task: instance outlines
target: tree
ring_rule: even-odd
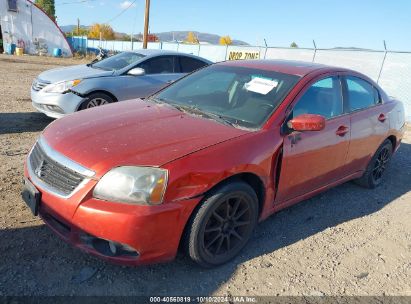
[[[110,25],[108,24],[102,24],[94,23],[90,28],[88,35],[89,38],[96,39],[100,39],[100,32],[101,34],[101,38],[107,40],[113,40],[115,39],[115,35],[114,31]]]
[[[76,26],[71,32],[67,32],[64,34],[68,37],[75,36],[88,36],[88,29],[84,27],[80,27],[79,32]]]
[[[115,37],[119,40],[125,41],[129,41],[131,40],[131,36],[127,34],[123,34],[123,35],[118,36],[120,37]]]
[[[298,45],[294,42],[292,42],[290,46],[292,48],[298,48]]]
[[[198,39],[193,32],[188,32],[187,36],[184,42],[186,43],[195,44],[199,44],[199,40]]]
[[[232,40],[230,36],[226,35],[228,36],[224,36],[220,37],[219,42],[220,45],[230,45],[232,44]]]
[[[54,20],[56,19],[55,12],[55,5],[54,0],[36,0],[35,4],[44,10],[48,16]]]

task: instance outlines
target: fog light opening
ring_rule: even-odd
[[[92,248],[101,254],[105,256],[112,257],[126,256],[131,257],[138,257],[139,253],[133,248],[125,244],[120,243],[99,238],[87,234],[83,234],[79,237],[83,243]]]

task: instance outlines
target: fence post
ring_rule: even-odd
[[[387,55],[388,51],[387,52],[386,42],[387,41],[383,40],[384,48],[385,50],[383,59],[379,73],[377,81],[377,83],[378,85],[382,74],[383,69]]]
[[[265,38],[264,37],[265,50],[264,55],[264,59],[266,59],[267,49],[268,51],[268,46]]]
[[[227,59],[228,49],[228,45],[226,45],[226,48],[225,57],[223,61],[226,61]]]
[[[316,54],[317,50],[317,46],[316,45],[315,40],[313,40],[314,50],[314,52],[312,62],[315,62]]]

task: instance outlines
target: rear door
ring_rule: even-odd
[[[349,75],[344,77],[344,84],[346,91],[346,97],[349,111],[351,112],[351,143],[347,158],[347,165],[351,171],[356,171],[365,170],[370,159],[387,136],[389,128],[388,113],[389,107],[383,104],[379,91],[368,81],[359,77]]]
[[[325,128],[320,131],[310,131],[300,132],[291,130],[289,134],[284,136],[283,157],[276,202],[281,203],[305,194],[327,185],[347,175],[345,163],[350,141],[350,116],[345,112],[342,91],[341,77],[337,76],[327,76],[314,81],[300,94],[289,118],[296,117],[302,114],[319,114],[326,118]]]
[[[203,67],[209,64],[201,60],[194,58],[186,56],[179,56],[179,59],[181,72],[184,75],[188,73],[190,73]]]

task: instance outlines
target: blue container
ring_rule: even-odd
[[[14,44],[5,44],[5,46],[6,54],[13,55],[15,52],[16,45]]]
[[[53,51],[53,56],[56,57],[61,57],[62,55],[62,50],[59,48],[54,48]]]

